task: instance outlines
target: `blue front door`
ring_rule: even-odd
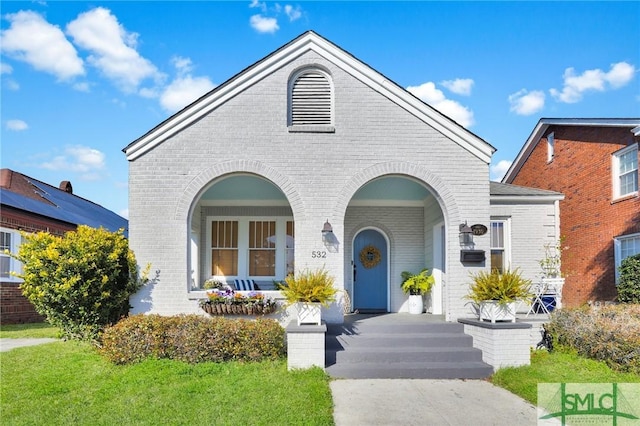
[[[354,241],[354,251],[353,255],[354,263],[354,290],[353,301],[354,309],[365,310],[387,311],[387,276],[387,245],[386,240],[380,232],[370,229],[359,232]]]

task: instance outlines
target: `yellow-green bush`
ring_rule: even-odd
[[[96,339],[103,328],[118,321],[122,316],[126,316],[130,310],[129,297],[140,289],[143,283],[139,277],[135,256],[128,246],[128,242],[121,231],[113,233],[103,228],[97,229],[80,225],[76,231],[68,232],[62,237],[43,232],[32,234],[23,234],[24,240],[15,256],[23,265],[23,272],[18,276],[24,280],[21,286],[22,293],[34,306],[37,312],[44,316],[49,323],[60,328],[65,337],[86,340]]]
[[[567,346],[576,350],[580,355],[594,359],[604,361],[613,368],[621,371],[632,372],[640,374],[640,305],[625,304],[600,307],[585,307],[573,309],[566,308],[552,312],[551,322],[547,325],[547,329],[551,334],[556,344]]]
[[[111,361],[118,364],[134,363],[147,358],[182,360],[187,363],[235,361],[257,361],[269,359],[273,360],[283,357],[285,353],[285,331],[275,320],[260,318],[253,320],[218,317],[211,318],[195,315],[162,316],[158,315],[133,315],[106,329],[102,335],[100,352]]]

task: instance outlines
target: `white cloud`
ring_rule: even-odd
[[[54,75],[60,80],[65,81],[84,74],[83,62],[78,56],[74,47],[65,37],[60,28],[49,23],[38,13],[31,11],[21,11],[14,14],[9,14],[5,16],[11,23],[10,28],[1,32],[0,44],[2,51],[18,60],[28,63],[36,69]]]
[[[50,161],[40,164],[40,167],[48,170],[73,172],[80,173],[83,180],[96,180],[100,178],[102,172],[105,168],[105,154],[98,150],[88,147],[80,145],[65,147],[64,154],[55,157]]]
[[[584,92],[593,91],[604,91],[608,88],[617,89],[626,85],[633,79],[635,72],[635,67],[625,62],[621,62],[611,65],[610,72],[605,72],[600,69],[596,69],[584,71],[581,75],[576,75],[574,68],[567,68],[563,75],[564,85],[561,91],[554,88],[550,90],[551,95],[558,101],[566,103],[575,103],[581,100]]]
[[[494,164],[490,166],[491,181],[501,181],[504,176],[510,167],[513,161],[504,160],[500,160],[497,164]]]
[[[88,57],[88,61],[110,79],[122,90],[126,92],[134,92],[144,79],[151,78],[160,79],[162,76],[151,62],[141,56],[136,50],[138,33],[128,33],[108,9],[99,7],[81,14],[67,25],[67,31],[72,37],[75,44],[93,53]]]
[[[129,217],[129,209],[127,208],[124,209],[119,211],[118,214],[122,217],[126,219],[130,218]]]
[[[300,7],[298,6],[294,7],[290,5],[285,5],[284,10],[290,21],[291,22],[292,22],[298,19],[302,16],[302,12]]]
[[[175,56],[170,60],[176,69],[179,75],[183,75],[187,73],[191,72],[192,68],[193,68],[191,58],[184,58],[179,56]]]
[[[10,74],[13,72],[13,68],[8,64],[4,63],[0,63],[0,74]]]
[[[613,89],[617,89],[623,87],[633,79],[636,70],[634,66],[625,62],[620,62],[615,64],[612,64],[611,69],[606,75],[607,82],[611,85]]]
[[[16,119],[10,119],[12,120],[7,120],[6,124],[6,128],[9,130],[16,131],[22,131],[28,129],[28,127],[27,123],[22,120]]]
[[[252,28],[261,33],[273,33],[279,29],[276,18],[269,18],[258,14],[251,16],[250,20],[250,24]]]
[[[86,93],[90,92],[90,84],[87,82],[81,82],[74,84],[73,87],[76,90],[80,92],[86,92]]]
[[[252,1],[249,6],[251,8],[258,8],[264,12],[266,12],[267,8],[266,4],[265,2],[261,2],[257,0],[252,0]]]
[[[471,94],[471,90],[474,83],[473,79],[457,79],[453,80],[442,81],[440,84],[452,92],[459,95],[469,96]]]
[[[508,99],[510,104],[510,111],[514,112],[519,115],[532,115],[542,110],[545,104],[545,94],[541,91],[534,91],[528,92],[525,88],[513,94],[509,95]]]
[[[191,70],[191,60],[186,58],[174,57],[172,61],[177,70],[178,77],[168,85],[160,96],[160,104],[167,112],[176,112],[216,87],[210,80],[206,77],[193,77],[187,73]]]
[[[445,115],[446,115],[464,127],[467,128],[474,124],[474,119],[473,112],[466,107],[453,100],[448,99],[444,96],[443,92],[436,88],[434,82],[428,82],[418,86],[413,86],[407,87],[407,90]]]

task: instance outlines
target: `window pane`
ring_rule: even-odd
[[[249,224],[249,248],[276,248],[276,221],[251,221]]]
[[[491,269],[497,269],[500,273],[504,272],[504,250],[491,250]]]
[[[0,251],[9,250],[11,250],[11,234],[7,232],[0,232]]]
[[[639,191],[638,190],[638,149],[632,149],[622,154],[616,156],[618,164],[617,168],[618,188],[618,192],[617,196],[622,196]]]
[[[635,237],[633,238],[626,238],[620,240],[620,249],[621,261],[627,257],[640,253],[640,237]]]
[[[490,222],[491,229],[490,238],[490,246],[493,248],[504,248],[504,222]]]
[[[630,194],[638,191],[638,175],[637,171],[634,171],[620,176],[620,195]]]
[[[249,250],[249,276],[275,276],[275,250]]]
[[[212,275],[233,276],[237,276],[238,272],[238,221],[212,221],[211,231],[212,265]]]
[[[212,249],[212,275],[233,276],[237,276],[238,272],[238,250],[230,249]]]

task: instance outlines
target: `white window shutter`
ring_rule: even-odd
[[[614,252],[615,280],[615,284],[617,285],[619,281],[619,267],[621,264],[622,259],[621,258],[621,241],[618,239],[614,239]]]

